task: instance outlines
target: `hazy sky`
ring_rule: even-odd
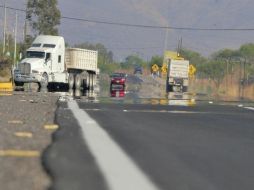
[[[250,0],[153,0],[109,0],[105,1],[97,0],[59,0],[59,7],[63,16],[110,22],[127,23],[131,24],[161,26],[205,28],[254,28],[253,20],[254,16],[253,8],[254,6],[254,1]],[[66,40],[69,44],[73,44],[85,42],[98,43],[102,43],[107,47],[114,52],[115,59],[120,60],[124,59],[128,54],[138,54],[145,59],[149,58],[153,55],[163,55],[165,40],[165,29],[158,29],[140,28],[110,25],[62,19],[60,28],[60,35],[64,36]],[[237,48],[242,44],[248,42],[254,42],[254,31],[243,32],[237,31],[232,32],[218,31],[193,31],[169,30],[168,41],[168,49],[176,49],[179,39],[183,38],[183,47],[189,48],[206,56],[219,49],[226,48]],[[6,0],[8,6],[16,8],[25,9],[25,4],[26,0]],[[12,32],[14,28],[15,11],[9,9],[7,13],[8,19],[8,31]],[[24,17],[24,13],[19,12],[19,28],[18,37],[20,41],[23,35]],[[3,22],[3,9],[0,9],[0,27],[2,30]],[[3,5],[4,0],[0,0],[0,5]]]

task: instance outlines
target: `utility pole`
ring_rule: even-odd
[[[15,45],[14,43],[14,66],[16,66],[16,59],[17,45],[17,31],[18,19],[18,15],[16,10],[15,26],[14,39],[15,37],[14,41]]]
[[[3,34],[3,55],[5,55],[5,43],[6,39],[5,41],[6,35],[6,0],[4,0],[4,19]]]
[[[168,0],[167,3],[167,8],[168,6],[167,12],[168,10],[167,15],[167,25],[165,38],[164,45],[164,52],[167,51],[168,47],[168,43],[169,29],[169,24],[170,26],[169,21],[170,13],[169,15],[170,5],[170,0]]]
[[[28,18],[27,11],[27,7],[26,9],[25,16],[25,20],[24,33],[24,41],[26,47],[26,43],[27,29],[27,16]]]
[[[168,47],[168,40],[169,30],[170,29],[166,28],[166,32],[164,44],[164,52],[167,51]],[[169,25],[168,23],[167,28]]]

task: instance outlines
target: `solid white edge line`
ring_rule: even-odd
[[[243,107],[246,109],[253,110],[254,112],[254,107]]]
[[[68,105],[75,117],[78,121],[83,133],[83,138],[89,148],[90,152],[94,157],[98,166],[100,169],[107,183],[110,190],[158,190],[159,188],[151,181],[147,175],[143,173],[140,169],[132,160],[121,148],[107,133],[103,128],[98,125],[96,121],[91,118],[86,112],[80,109],[76,101],[69,101]]]

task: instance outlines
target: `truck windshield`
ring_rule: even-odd
[[[27,51],[27,58],[45,58],[45,52],[30,51]]]

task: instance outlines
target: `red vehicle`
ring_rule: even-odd
[[[110,91],[111,97],[124,97],[125,95],[125,88],[126,78],[126,74],[122,73],[115,73],[111,75]]]

